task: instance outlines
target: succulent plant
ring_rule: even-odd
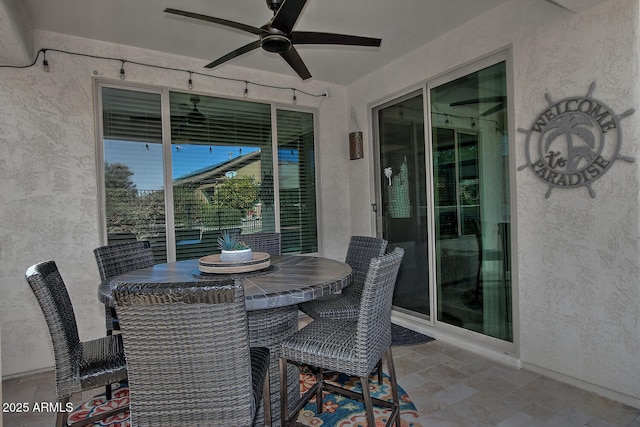
[[[218,244],[220,249],[227,251],[240,250],[247,249],[250,247],[244,242],[239,240],[239,236],[233,235],[226,231],[222,231],[221,235],[218,239]]]

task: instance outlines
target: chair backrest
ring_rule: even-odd
[[[367,236],[352,236],[349,244],[345,262],[352,267],[352,284],[343,290],[343,294],[351,296],[359,299],[361,294],[368,271],[371,259],[377,257],[384,255],[388,242],[383,239]]]
[[[264,252],[273,255],[282,255],[281,244],[281,234],[273,232],[262,232],[260,233],[240,235],[239,240],[243,241],[249,245],[254,252]]]
[[[123,339],[128,371],[132,425],[169,425],[173,427],[198,425],[251,426],[257,405],[252,396],[252,379],[246,310],[242,282],[229,279],[225,282],[166,283],[156,284],[117,283],[113,291]],[[163,327],[157,327],[160,319]]]
[[[392,253],[372,259],[370,263],[361,298],[356,336],[356,345],[355,349],[358,360],[367,367],[363,372],[370,372],[380,359],[386,350],[391,344],[391,321],[392,299],[398,273],[404,253],[404,248],[397,247]]]
[[[139,241],[105,246],[94,249],[94,253],[102,281],[134,270],[154,266],[154,261],[153,254],[148,241]]]
[[[69,396],[82,390],[81,385],[77,375],[79,366],[79,361],[82,354],[82,346],[79,338],[74,310],[66,287],[54,261],[45,261],[27,268],[25,276],[41,308],[48,327],[53,346],[55,365],[56,389],[59,400]]]

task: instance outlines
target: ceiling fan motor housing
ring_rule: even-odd
[[[283,34],[273,33],[261,37],[261,46],[265,51],[269,52],[278,53],[282,53],[287,52],[291,48],[292,44],[291,40]]]

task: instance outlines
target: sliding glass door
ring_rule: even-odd
[[[388,240],[390,248],[401,245],[406,250],[394,297],[394,309],[441,328],[460,328],[507,342],[513,342],[511,282],[509,148],[507,130],[507,78],[505,61],[487,61],[489,66],[478,66],[467,73],[458,72],[428,83],[425,88],[374,108],[374,128],[377,136],[379,186],[377,192],[377,225],[380,236]]]
[[[388,251],[400,246],[406,250],[396,285],[393,302],[396,310],[402,310],[426,318],[430,315],[428,272],[427,207],[423,94],[415,93],[377,109],[376,114],[379,143],[380,186],[379,191],[379,228],[384,239],[388,240]]]
[[[434,87],[430,89],[431,136],[435,252],[433,257],[436,267],[437,321],[457,326],[507,341],[512,340],[511,293],[509,275],[509,243],[510,215],[509,182],[507,124],[506,68],[504,61],[494,65]]]

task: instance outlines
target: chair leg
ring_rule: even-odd
[[[383,381],[382,360],[382,358],[381,358],[377,365],[378,379],[378,384],[381,385],[382,385]]]
[[[270,391],[270,383],[269,372],[266,372],[264,381],[263,386],[263,400],[264,414],[265,426],[271,426],[272,424],[271,404],[270,399],[271,392]]]
[[[373,408],[373,402],[370,395],[368,379],[367,377],[360,377],[366,414],[367,420],[367,426],[375,426],[375,420]]]
[[[105,386],[105,394],[106,400],[111,400],[112,398],[112,388],[111,384],[109,384]]]
[[[281,427],[285,427],[287,423],[289,416],[288,412],[287,389],[287,378],[286,374],[287,362],[284,358],[280,358],[279,361],[280,386],[281,418]]]
[[[56,422],[56,427],[66,427],[67,425],[68,412],[65,409],[61,410],[57,413]],[[65,398],[65,399],[59,401],[60,406],[61,408],[65,408],[67,403],[69,402],[69,398]]]
[[[394,406],[394,411],[391,413],[395,412],[397,413],[396,418],[396,427],[401,427],[400,414],[400,406],[398,388],[396,378],[395,366],[394,365],[391,347],[388,347],[386,353],[387,363],[389,371],[391,385],[392,395]]]
[[[318,385],[316,396],[317,413],[320,414],[323,412],[323,369],[319,368],[316,375],[316,382]]]

